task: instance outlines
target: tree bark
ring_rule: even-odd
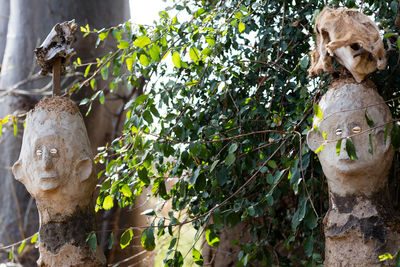
[[[53,0],[12,0],[10,4],[10,14],[8,26],[9,32],[7,39],[2,66],[2,74],[0,78],[0,89],[7,89],[20,82],[25,80],[32,74],[38,71],[34,58],[33,51],[47,35],[55,24],[63,21],[75,19],[79,26],[88,24],[93,28],[101,28],[118,24],[127,19],[129,10],[127,1],[121,0],[116,1],[98,0],[77,1]],[[11,166],[17,160],[21,145],[22,126],[20,122],[18,135],[14,136],[12,127],[3,127],[3,133],[0,139],[0,149],[1,153],[0,164],[0,243],[7,245],[28,237],[38,230],[38,217],[36,207],[33,200],[20,183],[15,181],[11,172]],[[0,114],[0,119],[9,114],[22,113],[32,108],[38,101],[40,96],[35,95],[5,94],[0,92],[1,97]],[[101,114],[89,119],[88,132],[93,147],[103,144],[109,135],[111,118],[104,115],[104,107],[101,107],[101,111],[93,113]],[[50,81],[49,76],[19,85],[18,89],[29,91],[35,88],[41,88]],[[88,47],[94,47],[93,39],[78,40],[77,54],[81,57],[89,51]],[[21,262],[26,264],[36,262],[29,254],[31,248],[27,247],[21,257]],[[1,36],[4,22],[0,22],[0,50],[2,40]],[[0,0],[0,8],[9,1]],[[100,118],[102,123],[91,122]]]
[[[9,14],[9,0],[0,0],[0,72],[1,70],[1,63],[2,61],[5,48],[7,35],[8,22]]]

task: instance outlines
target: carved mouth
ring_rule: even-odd
[[[58,176],[55,174],[51,174],[47,175],[42,175],[40,178],[40,180],[49,180],[58,179]]]

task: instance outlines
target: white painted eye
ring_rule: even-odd
[[[42,154],[42,150],[38,149],[37,151],[36,149],[36,154],[37,156],[41,156]]]
[[[361,133],[361,127],[357,126],[356,126],[354,127],[353,127],[352,131],[354,131],[352,132],[356,134]]]
[[[56,148],[52,148],[51,150],[50,148],[50,153],[53,154],[57,154],[57,149]]]
[[[336,135],[338,136],[342,135],[342,129],[337,129],[335,132]]]

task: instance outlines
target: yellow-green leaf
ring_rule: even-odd
[[[175,51],[172,56],[172,60],[175,67],[180,68],[181,68],[181,59],[179,53],[176,51]]]
[[[137,38],[133,43],[136,47],[143,48],[147,45],[151,43],[151,40],[146,36],[141,36]]]
[[[323,144],[319,146],[315,152],[317,154],[322,151],[325,145],[325,143],[323,143]]]
[[[192,60],[197,64],[198,64],[200,58],[199,56],[199,52],[197,48],[195,47],[191,47],[189,51],[189,55]]]
[[[146,55],[142,54],[141,54],[139,58],[140,63],[145,67],[147,67],[149,64],[150,63],[148,57]]]
[[[114,205],[113,199],[111,195],[107,195],[104,199],[103,203],[103,207],[106,211],[107,210],[111,209]]]
[[[36,235],[33,235],[30,241],[32,244],[36,243],[38,239],[38,233],[34,234]]]
[[[120,49],[124,49],[129,48],[129,43],[127,41],[121,40],[118,46],[116,46]]]
[[[315,116],[316,116],[320,119],[322,120],[323,118],[323,116],[321,108],[316,104],[315,103],[313,107]]]
[[[241,33],[245,31],[245,24],[243,22],[239,22],[238,27],[239,32]]]
[[[129,229],[125,231],[124,232],[121,236],[120,243],[121,249],[123,249],[130,244],[131,241],[133,237],[133,230],[131,229]]]
[[[132,196],[132,192],[130,188],[127,184],[125,184],[120,188],[120,192],[126,197],[130,197]]]

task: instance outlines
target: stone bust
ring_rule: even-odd
[[[391,146],[390,131],[393,120],[389,109],[382,98],[373,87],[354,83],[343,83],[331,88],[322,98],[319,103],[324,119],[314,117],[313,126],[318,126],[318,131],[310,130],[307,136],[307,142],[311,150],[316,151],[320,145],[325,144],[324,148],[317,154],[327,180],[329,191],[329,209],[324,219],[325,247],[325,266],[382,266],[378,256],[387,253],[396,254],[400,245],[400,235],[397,229],[393,226],[399,223],[399,218],[390,205],[387,188],[388,184],[388,173],[391,166],[395,149]],[[349,137],[354,145],[358,159],[350,159],[346,149],[346,141]],[[336,148],[338,139],[342,139],[339,156]],[[384,133],[388,124],[387,138]],[[373,121],[373,128],[367,123]]]
[[[12,170],[16,179],[24,184],[29,193],[35,198],[40,216],[39,243],[40,258],[38,262],[38,266],[105,266],[105,258],[100,248],[96,248],[96,252],[91,250],[86,242],[86,238],[89,233],[95,230],[95,219],[92,198],[97,180],[93,170],[93,158],[89,141],[83,120],[75,103],[69,99],[58,97],[53,97],[41,101],[28,113],[24,133],[20,155]]]

